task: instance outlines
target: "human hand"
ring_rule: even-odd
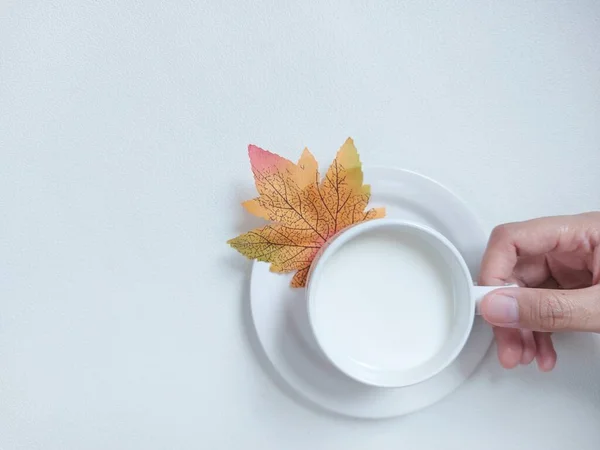
[[[551,333],[557,331],[583,331],[600,332],[600,211],[578,215],[541,218],[523,222],[501,225],[493,231],[483,258],[479,282],[480,285],[500,286],[509,283],[522,286],[518,288],[500,288],[487,295],[481,303],[481,314],[493,326],[497,345],[499,362],[506,368],[513,368],[520,364],[529,364],[535,358],[541,371],[551,371],[556,363],[556,354],[551,338]]]

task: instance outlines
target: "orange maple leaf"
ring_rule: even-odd
[[[312,261],[325,242],[349,225],[385,216],[385,208],[375,208],[365,211],[370,197],[370,187],[363,184],[362,168],[358,153],[352,139],[348,138],[340,149],[324,177],[321,181],[317,162],[309,150],[305,149],[297,164],[253,145],[249,145],[249,155],[256,186],[259,196],[242,204],[248,212],[274,223],[253,230],[228,241],[230,245],[248,258],[271,263],[270,271],[280,273],[296,271],[291,283],[292,288],[306,286],[307,277]]]

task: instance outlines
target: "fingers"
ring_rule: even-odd
[[[481,315],[492,325],[504,328],[523,328],[538,331],[585,331],[600,332],[600,286],[593,286],[585,289],[571,290],[561,290],[518,288],[503,288],[493,291],[484,298],[481,304]]]
[[[498,358],[502,366],[507,369],[515,368],[521,361],[523,353],[523,344],[519,329],[514,329],[494,327],[494,333],[497,345]]]
[[[495,327],[494,332],[497,344],[498,354],[498,358],[502,366],[507,369],[511,369],[519,365],[528,365],[536,358],[537,352],[537,343],[534,336],[534,333],[528,330],[523,330]]]
[[[545,255],[538,255],[540,256],[526,257],[520,257],[516,265],[513,269],[513,277],[519,286],[530,287],[537,287],[546,282],[551,278],[550,268]]]
[[[550,333],[538,332],[533,334],[536,343],[537,351],[536,359],[538,367],[541,371],[547,372],[552,370],[555,367],[557,359],[557,355],[552,342]]]
[[[581,253],[577,252],[575,253],[565,253],[549,256],[547,263],[553,277],[560,285],[562,289],[579,289],[593,285],[593,275],[587,260],[591,258],[591,254],[586,257],[582,257]],[[538,287],[531,285],[531,287]]]
[[[537,347],[533,332],[529,330],[522,329],[520,331],[521,337],[523,344],[523,350],[520,362],[520,364],[524,365],[528,365],[533,361],[536,356],[537,351]]]
[[[597,246],[594,251],[590,259],[590,267],[589,267],[593,277],[592,284],[600,284],[600,246]]]
[[[571,252],[583,247],[592,250],[600,244],[600,213],[589,213],[580,215],[544,218],[499,226],[492,233],[482,262],[480,278],[480,284],[489,285],[500,285],[512,280],[513,270],[517,264],[519,257],[543,255],[550,252]]]

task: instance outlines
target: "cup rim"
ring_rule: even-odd
[[[475,300],[472,287],[473,283],[470,272],[463,257],[451,241],[438,231],[426,225],[402,219],[383,218],[352,225],[338,233],[323,246],[313,261],[308,276],[308,282],[306,290],[306,300],[309,325],[318,348],[328,361],[338,370],[354,380],[364,384],[376,387],[398,388],[420,383],[438,374],[452,363],[464,348],[473,327],[475,316]],[[450,250],[453,257],[459,265],[462,273],[460,275],[469,284],[469,305],[468,312],[470,316],[467,322],[468,326],[464,328],[458,344],[443,358],[442,363],[433,370],[424,375],[410,377],[406,375],[406,370],[381,370],[386,375],[381,377],[376,381],[361,375],[363,371],[358,369],[360,363],[348,364],[348,360],[336,350],[328,347],[321,338],[319,330],[315,323],[315,308],[316,296],[311,294],[315,289],[315,275],[321,271],[329,257],[349,241],[366,232],[377,228],[390,226],[400,228],[410,229],[437,241]]]

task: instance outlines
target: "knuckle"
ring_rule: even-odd
[[[512,224],[503,224],[496,226],[493,230],[491,234],[491,240],[496,241],[503,241],[507,239],[511,236],[512,232]]]
[[[532,315],[532,322],[539,323],[540,327],[545,330],[559,330],[569,328],[573,319],[574,306],[567,296],[559,292],[550,292],[546,293],[541,293],[537,297],[534,307],[531,311]]]

